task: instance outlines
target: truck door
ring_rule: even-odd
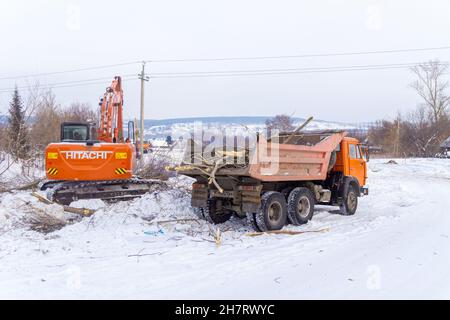
[[[366,167],[364,158],[363,158],[359,144],[350,142],[348,145],[349,149],[349,167],[350,175],[356,178],[361,186],[365,186]]]

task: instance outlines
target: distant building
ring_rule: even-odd
[[[381,146],[371,146],[367,147],[369,148],[369,153],[372,154],[382,154],[383,152],[383,150]]]
[[[450,137],[448,137],[441,145],[441,149],[444,151],[450,151]]]
[[[445,157],[449,158],[450,156],[450,137],[448,137],[440,146],[440,155],[441,157]]]

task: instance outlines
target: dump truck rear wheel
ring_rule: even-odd
[[[211,223],[215,224],[219,224],[223,223],[227,221],[232,217],[233,212],[229,210],[222,207],[222,205],[221,200],[213,199],[209,199],[205,208],[203,208],[203,213],[206,220]]]
[[[289,187],[282,189],[281,192],[285,197],[286,201],[288,200],[288,197],[290,193],[293,189],[293,187]]]
[[[354,184],[350,184],[348,187],[347,191],[343,198],[342,204],[340,206],[340,211],[342,215],[352,215],[356,213],[358,202],[358,194]]]
[[[287,206],[285,198],[281,193],[272,191],[270,192],[266,192],[261,198],[261,209],[255,215],[255,221],[257,226],[259,230],[264,231],[275,230],[279,230],[283,228],[286,223],[287,219]]]
[[[298,187],[291,191],[288,198],[288,205],[287,209],[289,222],[295,225],[300,225],[306,223],[313,218],[314,210],[315,199],[313,194],[308,188],[302,187]]]

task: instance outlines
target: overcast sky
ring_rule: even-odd
[[[387,50],[450,46],[450,0],[415,1],[409,0],[383,1],[378,0],[254,1],[242,0],[206,1],[122,1],[0,0],[0,78],[60,71],[145,60],[277,56]],[[300,117],[312,115],[321,119],[347,122],[375,120],[384,117],[394,117],[397,110],[408,111],[421,102],[409,85],[414,78],[410,71],[396,68],[387,70],[305,73],[249,76],[156,78],[146,84],[146,118],[166,118],[212,116],[257,115],[270,116],[281,113],[293,114]],[[199,62],[154,62],[147,65],[150,74],[172,72],[192,72],[236,70],[287,69],[406,63],[423,61],[436,58],[450,62],[450,50],[429,51],[343,56]],[[139,82],[135,76],[140,70],[139,63],[116,67],[28,78],[0,80],[0,90],[17,86],[24,87],[37,80],[43,85],[91,79],[101,79],[89,85],[70,86],[53,89],[59,103],[66,104],[72,101],[88,102],[95,106],[114,75],[127,75],[124,85],[126,117],[139,117]],[[6,112],[11,93],[3,92],[0,96],[0,112]]]

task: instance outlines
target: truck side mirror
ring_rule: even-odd
[[[367,145],[361,145],[361,148],[363,152],[365,160],[367,161],[365,162],[369,162],[370,156],[369,150],[369,146]]]

